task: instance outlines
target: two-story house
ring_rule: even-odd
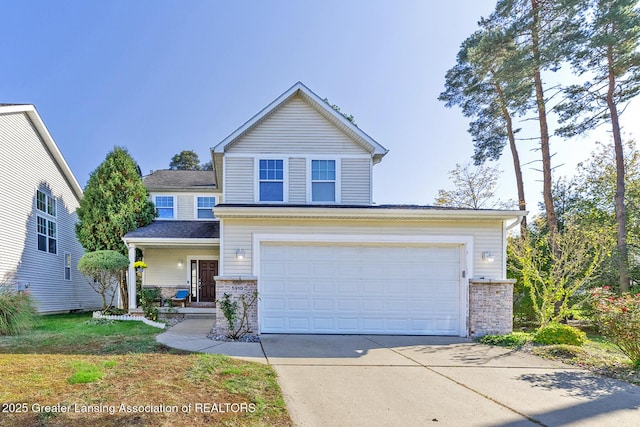
[[[168,218],[124,237],[130,247],[146,244],[147,280],[155,267],[163,271],[149,284],[164,285],[161,274],[197,295],[197,283],[202,283],[202,261],[216,261],[215,292],[218,299],[225,293],[236,296],[258,291],[259,300],[250,316],[254,333],[328,333],[476,335],[511,331],[511,282],[506,279],[506,231],[519,223],[520,211],[448,209],[413,205],[376,205],[372,203],[373,168],[387,153],[386,149],[301,83],[297,83],[212,149],[213,169],[210,195],[217,197],[213,211],[214,219],[205,233],[194,232],[198,202],[193,183],[170,192],[171,178],[150,181],[156,172],[145,179],[160,213]],[[189,225],[169,225],[170,219],[184,219],[193,214]],[[218,308],[216,328],[224,331],[224,318]],[[156,226],[158,238],[152,237]]]
[[[0,104],[0,219],[0,283],[31,294],[34,298],[39,312],[46,313],[96,309],[101,307],[101,297],[91,288],[77,268],[77,262],[84,252],[75,235],[76,211],[83,194],[81,188],[34,106],[26,105]]]

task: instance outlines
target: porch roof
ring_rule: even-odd
[[[219,239],[220,235],[219,221],[200,221],[178,220],[157,220],[146,226],[137,229],[128,233],[124,237],[125,241],[132,239]]]

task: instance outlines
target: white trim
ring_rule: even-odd
[[[252,270],[253,276],[257,277],[258,285],[258,294],[261,294],[260,268],[261,246],[262,242],[321,243],[383,244],[412,244],[435,245],[440,244],[461,245],[461,260],[460,295],[459,308],[461,315],[459,321],[459,330],[460,336],[468,337],[469,306],[468,302],[469,292],[469,278],[473,277],[474,237],[467,235],[416,235],[412,236],[400,235],[364,235],[330,234],[323,235],[313,234],[261,234],[257,233],[253,235],[252,248]],[[258,309],[258,322],[262,325],[261,313]]]
[[[250,152],[239,152],[237,153],[225,153],[223,158],[236,158],[259,157],[264,157],[266,155],[277,155],[277,158],[303,158],[308,159],[314,157],[323,156],[327,158],[335,158],[362,159],[371,159],[371,156],[367,154],[351,154],[333,153],[329,152],[325,153],[324,152],[312,153],[304,152],[306,153],[272,153]]]
[[[269,154],[264,154],[259,157],[254,157],[254,202],[261,204],[284,204],[288,203],[289,197],[289,158],[281,156],[277,154],[273,155]],[[283,177],[282,181],[283,185],[283,201],[260,201],[260,160],[281,160],[283,163]]]
[[[219,263],[219,276],[223,276],[223,269],[224,263],[222,260],[226,259],[225,258],[224,253],[225,246],[224,241],[225,243],[224,236],[224,221],[220,219],[219,224],[219,255],[221,260]]]
[[[193,216],[194,220],[199,221],[208,221],[215,220],[215,205],[219,204],[219,197],[215,195],[204,193],[197,193],[193,195]],[[214,198],[215,202],[214,203],[214,208],[211,208],[214,212],[213,218],[198,218],[198,198],[200,197]]]
[[[311,205],[318,204],[341,204],[342,171],[341,167],[342,165],[341,158],[339,157],[324,156],[320,154],[316,156],[307,156],[306,163],[306,202]],[[333,182],[335,183],[335,188],[334,201],[313,201],[312,198],[313,193],[312,188],[313,181],[312,176],[312,160],[331,160],[335,162],[335,169],[336,178]],[[330,181],[318,181],[321,182],[332,182]]]
[[[273,207],[267,206],[221,206],[217,208],[217,218],[250,218],[254,217],[267,218],[345,218],[386,219],[391,218],[412,220],[433,219],[484,221],[489,220],[504,220],[513,219],[528,213],[524,211],[453,209],[428,209],[396,207],[384,208],[378,208],[374,205],[370,207],[366,206],[360,207],[326,207],[309,205],[304,207],[292,206]]]
[[[201,238],[195,239],[173,238],[143,238],[141,237],[137,238],[123,238],[124,244],[133,244],[141,247],[160,246],[184,246],[203,247],[214,246],[220,243],[220,238]]]

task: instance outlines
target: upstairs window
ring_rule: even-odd
[[[157,210],[159,219],[174,219],[174,196],[155,196],[155,206]]]
[[[56,202],[54,198],[47,194],[43,192],[38,190],[37,195],[36,206],[38,210],[54,217],[56,216]]]
[[[215,197],[210,197],[200,196],[197,197],[196,210],[197,210],[196,217],[199,219],[210,219],[214,218],[213,209],[215,205]]]
[[[311,160],[311,184],[312,202],[336,202],[336,160]]]
[[[284,201],[284,160],[271,159],[267,160],[259,160],[259,188],[260,202],[273,201],[280,202]]]
[[[36,215],[37,225],[37,246],[38,250],[54,254],[57,254],[57,233],[56,210],[56,199],[48,194],[39,190],[38,189],[36,197],[36,209],[39,213]]]

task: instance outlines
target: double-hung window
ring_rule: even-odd
[[[271,201],[280,202],[284,201],[284,161],[280,159],[261,159],[259,162],[259,200],[262,202],[266,202]]]
[[[155,206],[157,210],[159,219],[174,219],[174,196],[155,196]]]
[[[214,217],[213,209],[215,205],[215,197],[198,196],[196,202],[196,211],[197,209],[196,215],[198,219],[210,219]]]
[[[312,202],[336,202],[336,160],[311,160],[311,196]]]
[[[37,246],[38,250],[55,254],[57,254],[57,234],[56,211],[56,202],[55,198],[39,190],[38,190],[36,195],[37,225]]]

